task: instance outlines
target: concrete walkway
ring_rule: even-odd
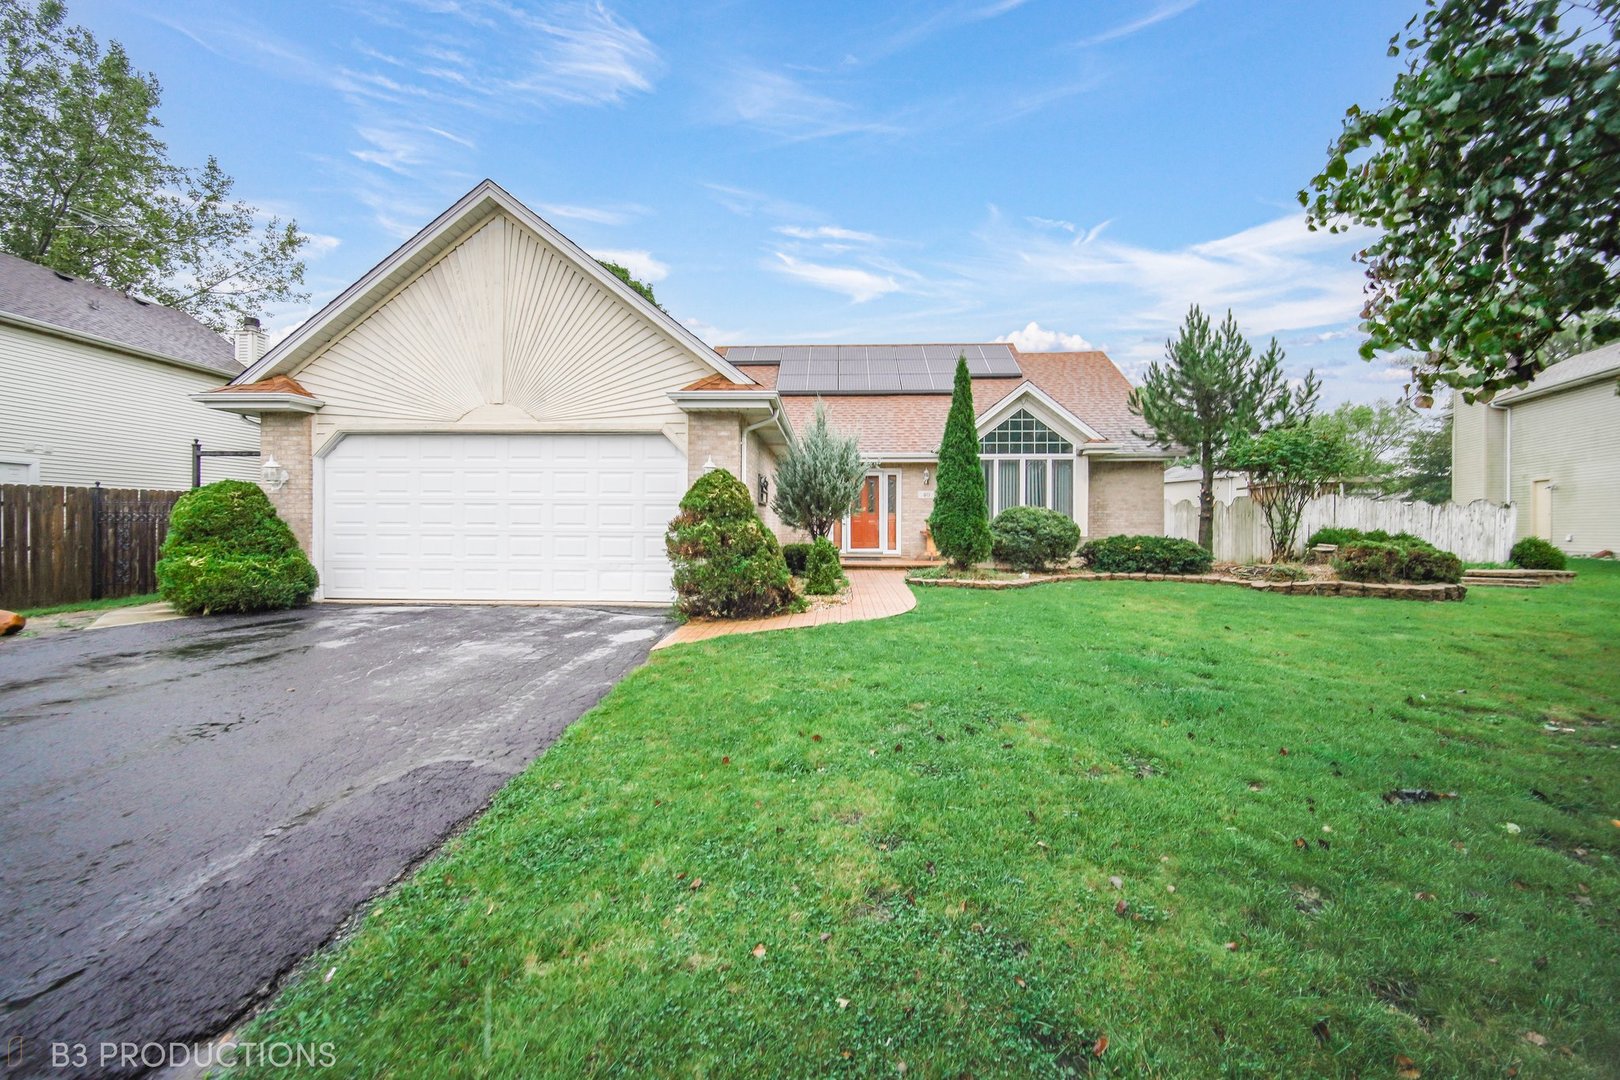
[[[850,586],[847,602],[814,607],[810,611],[764,618],[738,620],[694,619],[680,627],[656,645],[655,649],[734,634],[752,633],[885,618],[904,613],[915,607],[916,597],[905,582],[905,570],[847,570]]]

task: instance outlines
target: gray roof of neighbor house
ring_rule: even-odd
[[[185,313],[156,303],[135,299],[116,290],[85,280],[62,275],[52,269],[0,252],[0,315],[9,314],[75,333],[103,339],[137,350],[212,369],[230,378],[242,372],[230,341]]]
[[[1611,374],[1620,377],[1620,342],[1615,342],[1568,358],[1544,370],[1529,384],[1506,391],[1495,399],[1497,404],[1508,405],[1520,399],[1543,393],[1576,383],[1581,383]]]

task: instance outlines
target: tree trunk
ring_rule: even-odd
[[[1201,547],[1213,554],[1213,512],[1214,500],[1213,493],[1214,467],[1212,448],[1205,446],[1201,456],[1201,478],[1198,526],[1198,542]]]

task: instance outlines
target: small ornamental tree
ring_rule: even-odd
[[[161,596],[183,614],[250,612],[284,609],[307,603],[319,583],[315,570],[261,488],[247,481],[225,480],[196,489],[177,500],[155,570]]]
[[[957,364],[952,399],[939,453],[935,505],[928,522],[935,546],[954,567],[965,569],[987,558],[992,550],[984,476],[980,460],[970,376],[965,357],[961,356]]]
[[[788,570],[778,542],[757,514],[747,488],[727,470],[713,469],[699,478],[680,501],[678,515],[670,522],[666,535],[666,548],[673,566],[677,609],[686,615],[743,618],[775,614],[794,602]]]
[[[1292,552],[1304,506],[1329,484],[1342,478],[1356,460],[1356,453],[1337,428],[1308,423],[1275,428],[1257,435],[1238,438],[1222,460],[1228,468],[1248,472],[1250,495],[1263,510],[1271,538],[1273,562],[1284,559]]]
[[[832,528],[854,505],[868,468],[859,451],[857,440],[842,435],[829,427],[823,403],[817,400],[812,421],[797,438],[777,467],[775,492],[770,506],[784,523],[807,532],[813,541],[826,538]]]

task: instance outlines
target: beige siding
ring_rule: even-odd
[[[678,440],[686,419],[666,394],[711,372],[644,315],[578,270],[572,262],[517,222],[499,215],[432,264],[292,375],[326,403],[315,420],[314,441],[318,451],[339,432],[370,430],[461,431],[667,431]]]
[[[259,426],[236,415],[206,409],[188,396],[222,387],[226,377],[134,357],[84,343],[10,326],[0,326],[0,460],[37,459],[40,483],[182,490],[191,487],[191,442],[199,438],[208,450],[257,450]],[[204,460],[203,480],[257,477],[258,460],[250,457]]]
[[[1453,454],[1452,501],[1464,504],[1483,499],[1500,504],[1506,497],[1505,458],[1507,420],[1504,411],[1480,403],[1468,404],[1453,394]]]
[[[1589,554],[1603,549],[1620,550],[1620,400],[1610,379],[1514,404],[1511,409],[1512,494],[1517,513],[1517,537],[1533,535],[1531,484],[1540,478],[1552,481],[1552,542],[1572,554]]]
[[[1121,534],[1132,535],[1161,535],[1165,533],[1164,486],[1164,463],[1160,461],[1137,461],[1111,462],[1102,458],[1092,458],[1090,464],[1088,540]]]

